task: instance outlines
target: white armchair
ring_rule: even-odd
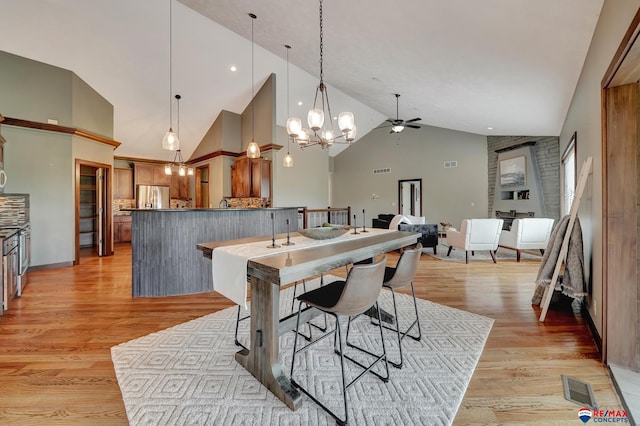
[[[538,249],[543,255],[545,247],[547,247],[554,223],[554,219],[546,218],[519,218],[514,220],[510,230],[503,230],[499,239],[499,246],[514,249],[516,250],[516,254],[517,262],[520,262],[521,254],[521,250],[530,249]]]
[[[460,231],[447,230],[447,242],[449,246],[447,257],[455,247],[466,251],[466,263],[469,263],[469,251],[473,255],[475,251],[484,250],[489,251],[494,263],[496,263],[495,252],[497,248],[503,224],[503,219],[463,219],[461,226]]]

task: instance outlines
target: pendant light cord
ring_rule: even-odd
[[[287,117],[290,117],[290,113],[289,106],[290,102],[289,87],[289,51],[291,47],[292,46],[286,45],[285,44],[286,52],[286,62],[287,68],[286,66],[287,84]],[[292,138],[287,138],[288,143],[287,146],[288,150],[287,151],[287,155],[291,154],[290,153],[290,139]]]
[[[252,127],[252,142],[256,141],[255,140],[255,127],[254,123],[255,109],[254,79],[254,20],[256,19],[256,15],[251,13],[249,15],[252,19],[251,31],[252,49],[251,73],[252,77],[252,96],[251,100],[252,110],[252,119],[251,123]]]
[[[322,86],[323,82],[323,9],[322,5],[324,1],[320,0],[319,4],[320,30],[320,83]]]
[[[172,41],[172,6],[173,0],[169,0],[170,6],[169,21],[170,19],[170,27],[169,32],[170,30],[169,45],[170,61],[169,78],[170,82],[169,86],[170,96],[169,95],[170,103],[170,130],[172,127],[172,104],[171,100],[172,94]]]

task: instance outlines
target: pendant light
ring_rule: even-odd
[[[174,151],[179,149],[179,139],[177,134],[173,131],[172,126],[172,104],[171,100],[172,94],[172,4],[173,0],[169,0],[169,60],[170,64],[169,71],[169,81],[170,103],[170,125],[169,129],[165,134],[162,141],[162,148],[168,150]]]
[[[254,21],[257,17],[254,13],[248,13],[252,20],[251,29],[252,55],[252,64],[251,71],[252,83],[251,112],[251,127],[252,137],[251,141],[248,146],[246,153],[248,158],[260,158],[260,146],[256,143],[254,138],[255,122],[254,116],[255,116],[254,73]]]
[[[181,154],[181,149],[177,148],[173,163],[167,163],[164,170],[166,175],[172,175],[173,165],[177,166],[179,176],[193,175],[194,171],[193,167],[185,165],[183,158]],[[181,95],[177,94],[175,96],[177,103],[177,135],[179,138],[180,124],[180,103]]]
[[[287,140],[287,153],[283,159],[283,167],[289,168],[293,167],[294,163],[293,157],[291,155],[289,151],[290,145],[290,139],[298,136],[300,129],[295,129],[299,131],[294,136],[290,135],[290,136]],[[289,51],[292,47],[288,45],[283,45],[286,49],[287,77],[287,117],[290,117],[289,110],[290,99],[289,94]],[[290,127],[289,123],[287,123],[288,130]]]

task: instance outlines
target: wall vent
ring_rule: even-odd
[[[373,172],[374,176],[376,174],[386,174],[391,172],[391,169],[389,168],[377,168],[379,169],[374,169]]]
[[[444,164],[444,168],[453,168],[457,167],[457,161],[445,161]]]

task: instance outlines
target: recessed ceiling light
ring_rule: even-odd
[[[487,130],[493,130],[493,127],[487,127]]]
[[[298,106],[302,106],[303,104],[303,102],[302,101],[298,101],[297,105],[298,103]]]
[[[230,68],[231,71],[233,72],[237,71],[237,67],[234,65],[233,64]]]

